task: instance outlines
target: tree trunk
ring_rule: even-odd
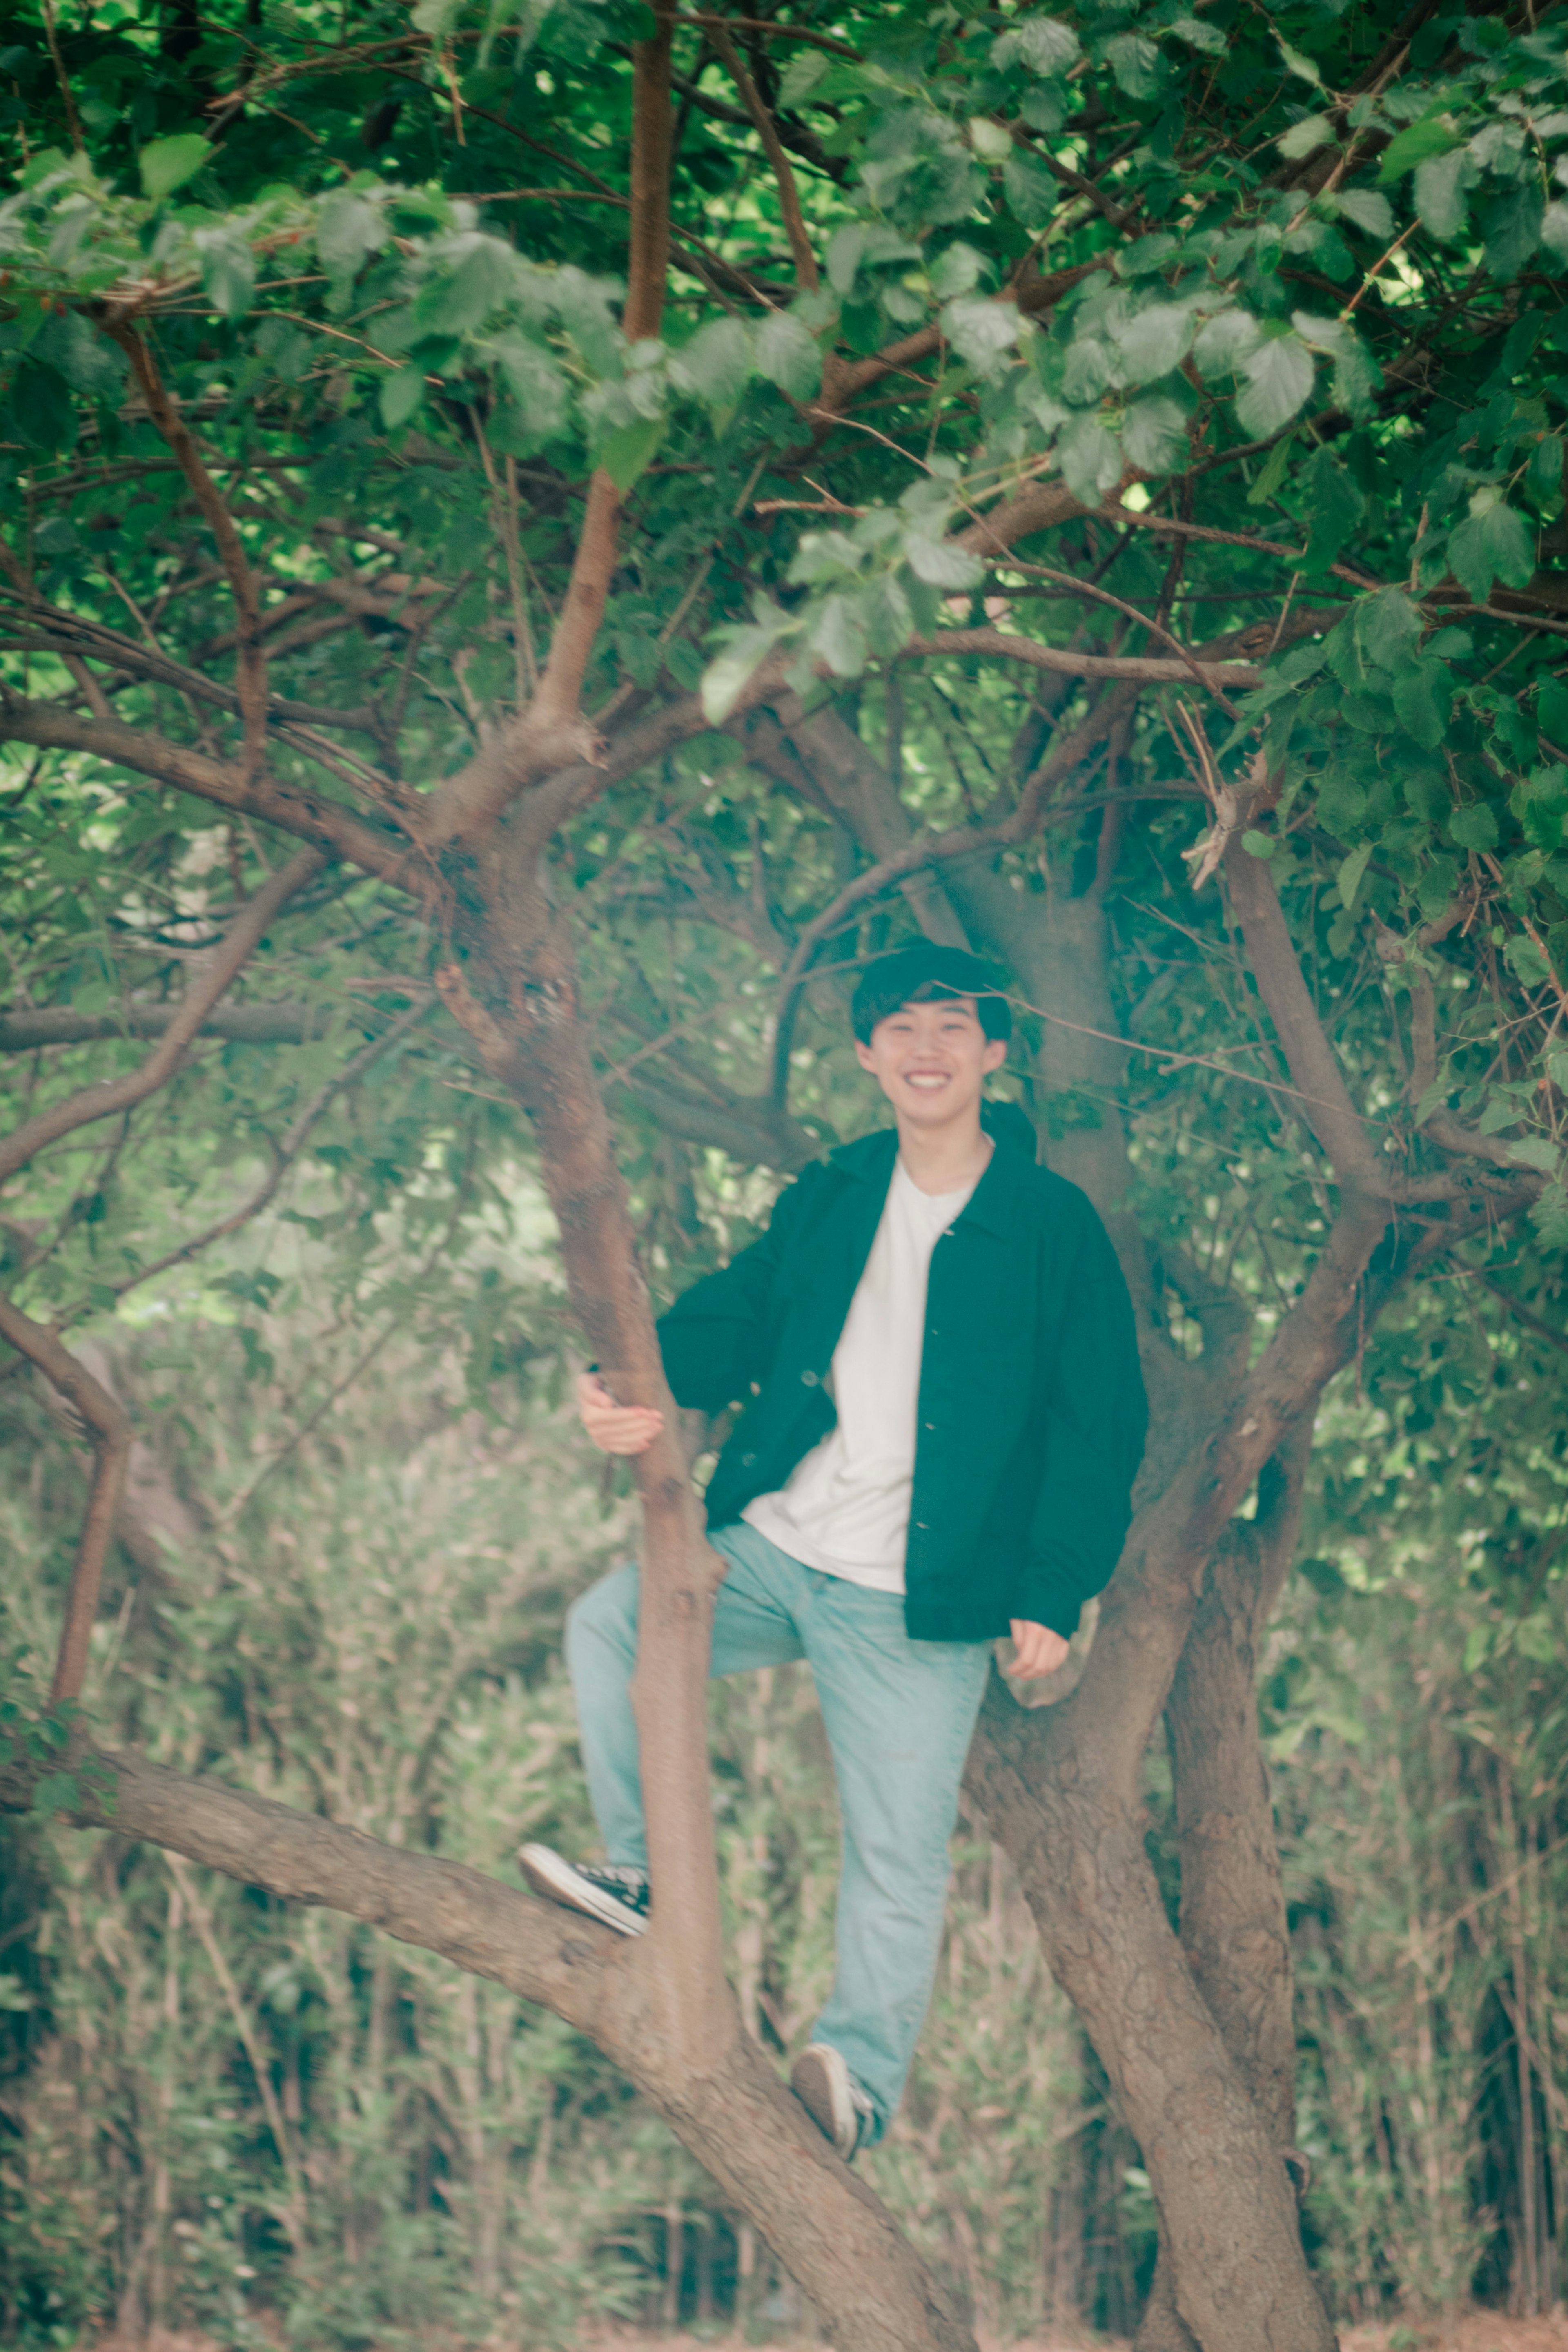
[[[557,918],[530,939],[528,920],[541,904],[536,876],[507,871],[504,847],[486,880],[491,901],[480,1002],[455,967],[439,975],[444,995],[493,1070],[530,1112],[577,1315],[618,1397],[662,1411],[665,1432],[635,1464],[643,1512],[639,1647],[634,1692],[653,1897],[649,1934],[620,1957],[615,1979],[626,1990],[587,2028],[640,2084],[745,2214],[756,2221],[823,2315],[832,2340],[846,2345],[968,2352],[971,2337],[879,2203],[841,2165],[747,2036],[723,1969],[706,1734],[706,1689],[713,1601],[722,1566],[706,1544],[635,1250],[625,1195],[579,1010],[578,983],[567,927]]]

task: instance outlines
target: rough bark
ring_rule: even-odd
[[[1180,1942],[1200,1992],[1299,2196],[1305,2182],[1302,2162],[1293,2150],[1295,2045],[1291,1947],[1268,1773],[1258,1734],[1257,1656],[1269,1615],[1290,1568],[1299,1525],[1312,1424],[1303,1417],[1269,1469],[1257,1520],[1235,1524],[1218,1549],[1175,1676],[1166,1713],[1180,1868]],[[1192,2352],[1194,2339],[1176,2305],[1175,2263],[1163,2242],[1134,2352]]]
[[[1143,1239],[1122,1209],[1129,1163],[1116,1097],[1125,1062],[1109,983],[1104,893],[1115,863],[1113,835],[1076,893],[1071,860],[1052,861],[1045,896],[1022,896],[979,859],[937,869],[969,937],[1007,961],[1041,1019],[1039,1076],[1047,1102],[1070,1102],[1073,1115],[1046,1146],[1052,1165],[1088,1190],[1116,1237],[1139,1315],[1156,1418],[1138,1516],[1077,1690],[1052,1708],[1022,1710],[994,1684],[969,1761],[969,1793],[1015,1862],[1050,1963],[1093,2041],[1148,2167],[1159,2210],[1163,2254],[1142,2352],[1328,2352],[1333,2337],[1301,2252],[1293,2181],[1281,2156],[1291,2138],[1289,1963],[1253,1692],[1255,1643],[1290,1557],[1311,1404],[1343,1359],[1344,1330],[1386,1213],[1379,1202],[1352,1195],[1292,1317],[1249,1371],[1246,1313],[1208,1299],[1205,1360],[1190,1366],[1163,1339]],[[833,793],[863,845],[885,861],[898,832],[895,787],[866,752],[852,764],[822,720],[792,733],[820,792]],[[1183,1937],[1170,1927],[1145,1849],[1140,1760],[1168,1701],[1184,1867]],[[1276,902],[1248,908],[1270,965],[1263,993],[1295,1013],[1276,950],[1284,926]],[[1099,713],[1096,740],[1125,725],[1135,688],[1112,687]],[[1083,753],[1071,737],[1047,764],[1064,793],[1082,782]],[[1253,1478],[1266,1497],[1262,1524],[1232,1520]],[[1299,1027],[1288,1042],[1311,1060],[1318,1041]]]
[[[131,1423],[121,1403],[62,1344],[54,1331],[37,1323],[0,1293],[0,1338],[33,1362],[86,1427],[94,1454],[94,1473],[68,1588],[63,1626],[50,1692],[51,1706],[80,1698],[106,1558],[119,1516],[131,1446]]]
[[[1205,2352],[1332,2352],[1333,2335],[1302,2256],[1292,2188],[1260,2114],[1232,2061],[1171,1928],[1145,1849],[1141,1809],[1104,1784],[1076,1736],[1082,1690],[1054,1710],[1022,1710],[995,1684],[972,1751],[967,1785],[1016,1865],[1050,1964],[1093,2041],[1149,2172],[1164,2239],[1176,2254],[1177,2306]]]
[[[723,1969],[706,1734],[706,1690],[713,1601],[723,1567],[706,1544],[635,1250],[629,1210],[580,1014],[575,963],[565,921],[546,914],[536,874],[519,868],[517,845],[503,845],[481,876],[489,900],[476,991],[454,966],[437,982],[490,1070],[529,1111],[578,1318],[617,1397],[662,1411],[665,1432],[635,1464],[643,1518],[638,1658],[633,1687],[653,1896],[650,1930],[623,1966],[636,1984],[633,2036],[606,2022],[602,2045],[645,2087],[688,2145],[765,2233],[821,2313],[836,2343],[946,2349],[969,2341],[936,2285],[875,2203],[830,2153],[748,2042]]]

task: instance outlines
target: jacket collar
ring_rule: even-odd
[[[980,1226],[1004,1238],[1013,1231],[1022,1189],[1036,1162],[1036,1132],[1027,1117],[1015,1104],[982,1104],[981,1124],[995,1144],[991,1159],[957,1222]],[[886,1195],[897,1157],[896,1129],[885,1129],[836,1148],[829,1155],[830,1162],[850,1177]]]

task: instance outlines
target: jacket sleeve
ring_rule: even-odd
[[[725,1267],[699,1280],[660,1319],[657,1328],[666,1378],[678,1404],[715,1414],[747,1394],[753,1381],[760,1381],[768,1369],[776,1338],[771,1309],[776,1274],[816,1171],[810,1167],[776,1201],[767,1232]]]
[[[1147,1410],[1131,1300],[1109,1236],[1092,1207],[1085,1203],[1084,1232],[1071,1280],[1045,1412],[1043,1468],[1024,1566],[1013,1596],[1012,1615],[1048,1625],[1067,1639],[1075,1632],[1083,1602],[1109,1583],[1131,1521],[1131,1490],[1145,1445]]]

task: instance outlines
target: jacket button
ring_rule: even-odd
[[[742,1466],[748,1468],[755,1465],[757,1455],[753,1453],[747,1453],[742,1455]]]
[[[916,1531],[923,1532],[927,1531],[926,1523],[921,1522],[915,1524]]]
[[[801,1382],[809,1388],[818,1385],[820,1375],[813,1370],[809,1368],[802,1370],[800,1377]]]
[[[927,1433],[934,1433],[936,1425],[932,1422],[927,1421],[924,1425]]]

